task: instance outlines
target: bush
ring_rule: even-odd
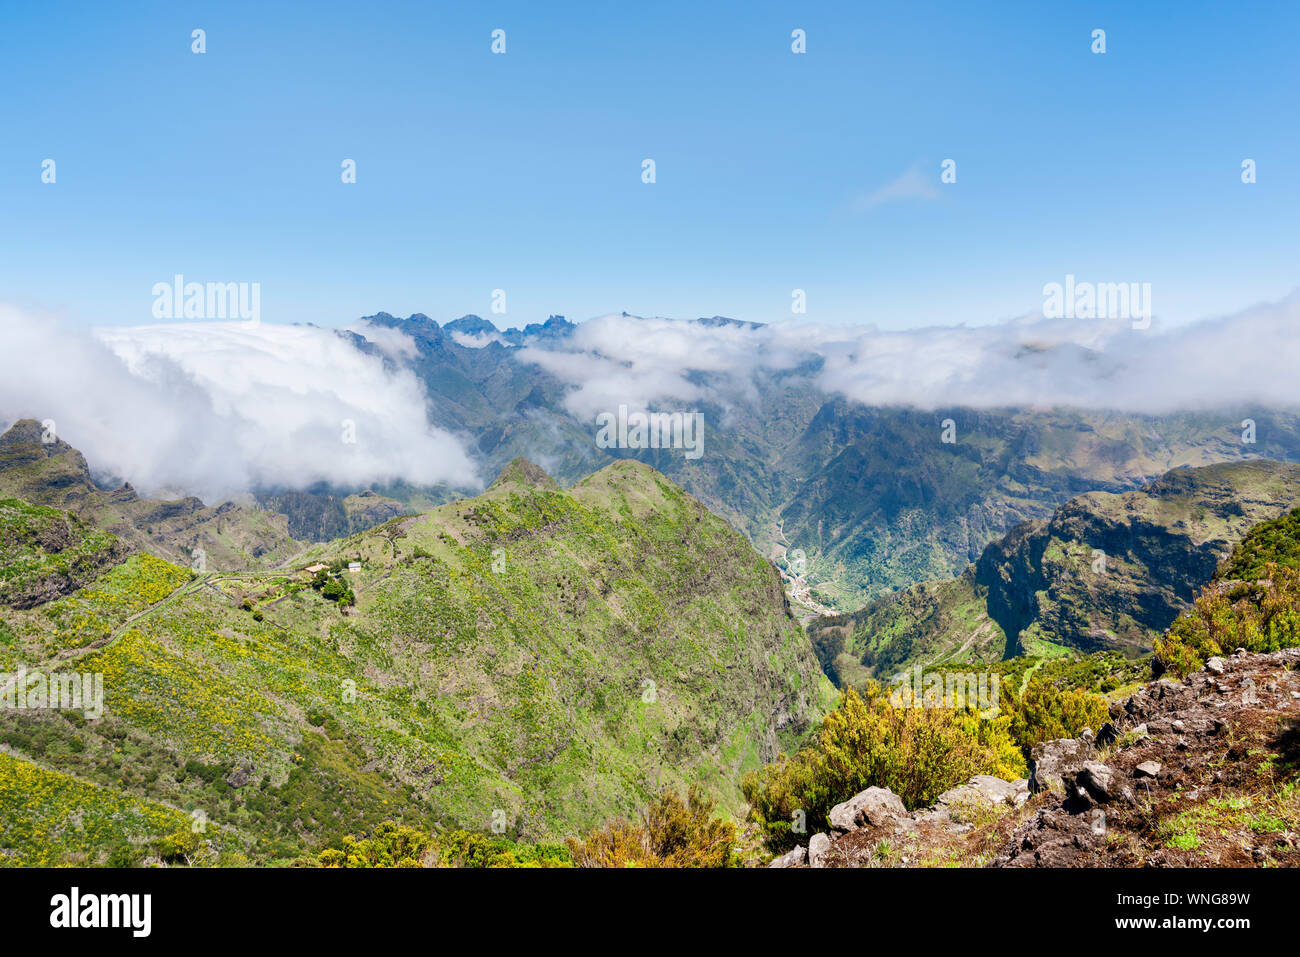
[[[1270,563],[1265,564],[1264,577],[1256,581],[1229,585],[1218,583],[1207,586],[1195,600],[1193,610],[1179,617],[1155,644],[1156,657],[1161,667],[1182,677],[1200,668],[1209,657],[1228,655],[1240,647],[1250,652],[1267,652],[1300,645],[1300,571]]]
[[[187,856],[195,854],[198,850],[200,845],[198,836],[191,830],[179,830],[158,840],[155,847],[157,854],[162,860],[172,863],[184,860]]]
[[[370,839],[344,837],[342,849],[327,849],[316,856],[317,866],[332,868],[422,867],[437,864],[448,867],[483,868],[532,868],[573,866],[565,846],[554,844],[518,844],[479,833],[456,829],[432,836],[412,828],[386,821],[377,826]]]
[[[1011,779],[1027,774],[1024,759],[1010,732],[1010,716],[982,719],[975,710],[931,707],[896,707],[880,684],[869,683],[863,695],[851,688],[846,690],[837,709],[826,717],[815,742],[792,758],[780,760],[746,776],[741,786],[751,806],[751,817],[763,828],[770,848],[783,851],[802,837],[791,830],[797,812],[802,811],[808,834],[827,829],[829,809],[870,786],[889,788],[911,809],[928,805],[945,791],[980,773]]]
[[[372,838],[360,839],[350,836],[344,837],[342,849],[330,849],[322,852],[317,856],[320,866],[330,868],[367,868],[424,867],[424,857],[432,844],[429,835],[410,827],[386,821],[377,825]]]
[[[1096,730],[1109,719],[1108,703],[1103,696],[1080,690],[1060,689],[1047,682],[1032,677],[1019,699],[1002,697],[1002,710],[1010,719],[1010,733],[1018,745],[1026,751],[1037,742],[1059,738],[1074,738],[1085,728]]]
[[[691,785],[685,801],[674,792],[666,792],[650,805],[639,824],[621,820],[591,832],[585,840],[568,839],[567,844],[573,860],[579,867],[671,867],[716,868],[741,866],[735,851],[737,833],[734,823],[712,818],[716,802],[704,795],[697,785]]]
[[[564,845],[548,844],[529,845],[514,843],[504,839],[492,838],[480,833],[461,830],[453,830],[439,835],[436,840],[438,861],[442,866],[464,868],[537,868],[572,867],[572,861],[568,850]]]

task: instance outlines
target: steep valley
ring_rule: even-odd
[[[1019,655],[1051,655],[1116,650],[1132,655],[1150,651],[1154,639],[1188,606],[1197,588],[1208,582],[1218,564],[1255,523],[1275,517],[1300,502],[1300,467],[1263,460],[1176,469],[1141,489],[1122,493],[1093,492],[1073,498],[1047,519],[1026,522],[992,544],[957,578],[923,583],[879,599],[854,614],[814,619],[809,634],[829,674],[849,684],[906,670],[916,664],[990,662]]]

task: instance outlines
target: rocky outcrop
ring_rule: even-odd
[[[1064,791],[1067,778],[1071,778],[1093,755],[1093,743],[1085,738],[1073,739],[1054,739],[1033,745],[1030,752],[1030,775],[1028,782],[1030,791],[1035,793],[1046,790]]]
[[[933,810],[947,810],[962,806],[980,806],[989,807],[1006,804],[1015,806],[1023,803],[1028,799],[1030,792],[1029,781],[1025,779],[1008,781],[989,775],[976,775],[965,785],[945,791],[936,801]]]
[[[809,842],[807,856],[808,866],[814,868],[824,866],[824,858],[830,847],[831,841],[828,835],[824,833],[814,834]]]
[[[992,862],[994,866],[1195,866],[1300,865],[1300,836],[1290,830],[1284,812],[1268,810],[1270,771],[1278,761],[1294,760],[1296,731],[1300,724],[1300,648],[1271,653],[1215,659],[1182,682],[1161,678],[1111,708],[1111,721],[1098,746],[1084,740],[1045,742],[1036,774],[1062,780],[1062,786],[1039,795],[1032,815],[1015,829]],[[1198,828],[1201,817],[1213,824]]]
[[[794,849],[768,863],[769,868],[788,868],[798,866],[804,864],[807,859],[807,849],[801,845],[797,845]]]
[[[828,816],[832,829],[832,834],[818,833],[811,837],[806,854],[806,867],[838,867],[857,866],[876,844],[893,836],[922,834],[936,840],[963,834],[971,828],[966,818],[991,812],[1009,811],[1022,805],[1029,797],[1028,780],[1007,781],[986,775],[977,775],[965,784],[945,792],[930,807],[909,812],[899,796],[887,788],[870,787],[833,808]],[[803,866],[805,861],[804,848],[797,848],[770,862],[769,867],[785,868]]]
[[[1095,734],[1043,742],[1032,748],[1032,780],[1006,781],[982,775],[944,793],[928,808],[911,811],[888,789],[870,788],[835,806],[830,815],[831,835],[814,835],[807,860],[819,867],[904,866],[941,863],[1003,867],[1300,866],[1300,832],[1294,800],[1283,786],[1300,753],[1300,647],[1266,654],[1237,653],[1217,659],[1182,682],[1163,678],[1110,705],[1110,720]],[[799,848],[770,866],[803,866]]]
[[[99,575],[125,560],[132,550],[127,542],[94,529],[71,513],[0,496],[0,603],[20,609],[29,609],[68,595],[92,581]]]

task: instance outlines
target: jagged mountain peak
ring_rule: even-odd
[[[39,421],[29,418],[18,420],[0,436],[0,455],[4,456],[5,465],[20,464],[18,460],[26,458],[35,461],[75,450],[67,443],[52,434],[48,435],[49,441],[44,441],[47,437],[46,427]]]

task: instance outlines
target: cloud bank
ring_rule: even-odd
[[[1300,406],[1300,292],[1279,302],[1262,305],[1231,316],[1168,329],[1137,330],[1125,320],[1048,320],[1032,317],[978,327],[941,327],[897,331],[791,322],[756,327],[610,315],[582,323],[568,339],[531,346],[517,354],[521,361],[534,362],[573,387],[566,400],[570,411],[584,419],[622,403],[645,408],[713,401],[728,404],[746,400],[762,377],[808,365],[807,387],[871,405],[909,405],[927,409],[960,405],[981,408],[1063,406],[1157,414],[1185,409],[1212,409],[1251,403],[1287,407]]]
[[[477,485],[480,476],[458,438],[428,425],[424,389],[412,373],[360,351],[341,335],[314,327],[202,322],[84,331],[0,305],[0,418],[6,422],[23,417],[55,420],[59,437],[83,451],[92,466],[129,480],[147,494],[184,490],[211,502],[255,488],[303,487],[319,481],[361,487],[401,479],[421,484]],[[382,343],[383,353],[401,355],[402,345],[396,339]]]
[[[482,477],[459,438],[428,423],[425,389],[408,364],[418,350],[402,331],[363,324],[355,327],[375,348],[358,349],[350,336],[314,327],[191,322],[85,332],[0,305],[0,424],[24,416],[56,420],[59,436],[84,451],[92,466],[127,479],[147,494],[184,491],[212,501],[257,488],[304,487],[320,481],[353,488],[392,481],[477,487]],[[686,411],[779,400],[770,383],[873,405],[1081,408],[1152,414],[1256,405],[1300,409],[1300,293],[1232,315],[1169,329],[1134,329],[1129,321],[1025,318],[977,327],[939,327],[899,331],[793,322],[766,325],[609,315],[578,324],[568,335],[536,338],[514,353],[514,361],[538,365],[566,385],[565,410],[585,423],[624,404],[635,410]]]

